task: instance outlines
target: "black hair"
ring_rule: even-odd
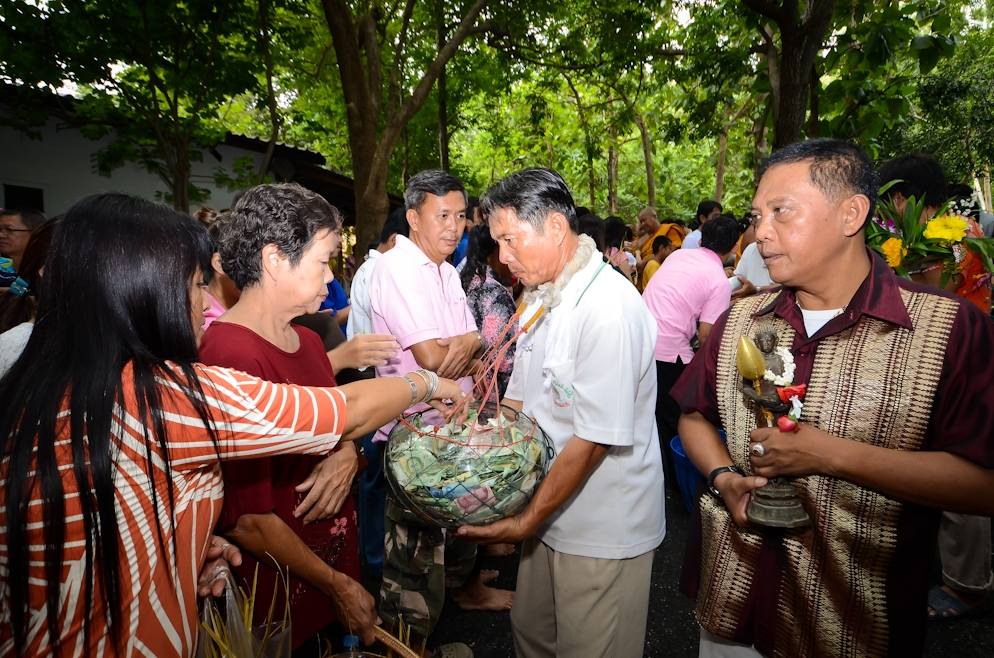
[[[670,239],[665,236],[661,235],[654,238],[652,244],[652,253],[656,254],[661,248],[670,246],[672,244]]]
[[[5,216],[18,215],[26,228],[32,230],[36,229],[47,221],[46,216],[41,211],[30,208],[5,208],[0,211],[0,216]]]
[[[766,161],[760,170],[760,178],[769,169],[778,165],[805,162],[809,162],[810,181],[828,198],[836,199],[844,194],[848,195],[859,194],[867,197],[869,205],[864,222],[874,215],[878,191],[878,178],[868,157],[863,149],[847,141],[829,138],[820,138],[801,141],[790,144],[773,153]]]
[[[579,206],[574,209],[578,217],[589,214],[595,214],[587,207],[583,206]]]
[[[35,313],[39,287],[41,282],[40,273],[43,268],[54,230],[60,218],[56,217],[34,229],[25,247],[17,275],[27,286],[21,295],[11,289],[0,294],[0,334],[22,323],[30,321]]]
[[[706,217],[712,213],[716,208],[720,213],[723,209],[722,203],[712,200],[703,200],[698,205],[695,219],[702,217]]]
[[[474,216],[474,212],[479,206],[479,198],[475,196],[469,196],[467,203],[466,216],[469,221],[473,221]]]
[[[395,208],[388,216],[380,232],[379,242],[384,243],[393,235],[401,235],[405,237],[409,237],[410,228],[406,216],[406,210],[403,208]]]
[[[468,235],[468,248],[466,258],[460,276],[463,289],[467,292],[472,281],[476,276],[485,277],[488,260],[498,248],[496,241],[492,238],[488,226],[481,224],[470,229]]]
[[[537,232],[541,232],[550,212],[559,212],[565,216],[571,229],[576,233],[579,229],[574,201],[571,193],[563,178],[555,171],[545,168],[530,168],[512,174],[494,184],[481,199],[480,205],[484,222],[488,222],[495,209],[502,208],[514,210],[518,220],[530,222]]]
[[[723,255],[731,251],[740,237],[740,233],[737,221],[733,217],[722,215],[701,226],[701,247],[709,249],[719,255]]]
[[[405,190],[404,197],[406,209],[419,210],[428,194],[443,197],[449,193],[455,191],[462,192],[464,199],[468,201],[466,191],[461,181],[447,172],[440,170],[425,170],[416,174],[409,179]]]
[[[319,195],[295,183],[259,185],[248,190],[241,196],[221,228],[219,238],[222,267],[238,288],[243,290],[259,281],[262,273],[261,252],[266,245],[273,244],[296,266],[318,232],[323,230],[338,231],[342,225],[342,217],[338,210]]]
[[[884,163],[879,169],[879,180],[884,183],[899,181],[888,189],[884,196],[889,196],[899,192],[906,198],[924,199],[926,205],[937,207],[947,200],[947,180],[939,163],[932,155],[921,153],[914,153],[899,156]]]
[[[591,213],[587,213],[578,217],[579,234],[587,235],[593,239],[597,249],[603,252],[605,249],[605,242],[606,228],[603,220],[595,214]]]
[[[627,233],[631,229],[620,217],[614,216],[609,216],[604,221],[604,244],[606,249],[616,248],[621,249],[627,238]]]
[[[210,218],[210,222],[206,225],[207,233],[210,240],[212,253],[220,253],[220,241],[221,229],[223,225],[230,217],[230,210],[225,210],[215,214]],[[204,270],[204,281],[209,284],[214,280],[215,273],[212,265]],[[197,215],[198,222],[205,223],[202,217],[203,209]]]
[[[113,647],[122,647],[124,596],[122,589],[120,534],[117,515],[118,443],[114,431],[120,407],[137,409],[132,439],[145,450],[144,473],[163,559],[167,558],[161,518],[171,524],[175,509],[173,487],[166,487],[168,509],[164,510],[155,484],[172,480],[162,392],[166,387],[189,399],[216,449],[217,438],[193,364],[197,359],[197,339],[191,320],[191,285],[197,270],[209,267],[210,247],[206,232],[193,218],[156,203],[120,194],[104,194],[85,198],[72,206],[54,234],[45,265],[36,324],[23,352],[0,382],[0,463],[6,480],[2,489],[6,529],[7,585],[1,608],[9,611],[15,654],[23,655],[31,622],[29,603],[30,576],[29,519],[37,514],[42,520],[35,543],[44,546],[45,621],[41,633],[47,634],[53,655],[61,655],[60,592],[65,555],[67,518],[66,481],[73,481],[85,539],[81,594],[84,621],[103,615]],[[91,623],[83,623],[83,647],[91,646]],[[161,462],[165,480],[157,478],[153,460]],[[176,564],[176,534],[172,534],[172,565]],[[29,515],[29,503],[35,498],[41,502]],[[122,372],[128,367],[133,374],[127,384]]]

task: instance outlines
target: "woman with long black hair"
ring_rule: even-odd
[[[0,383],[0,655],[190,655],[195,646],[197,579],[223,499],[220,461],[274,454],[323,454],[382,425],[416,400],[459,397],[457,385],[425,372],[328,388],[273,384],[239,372],[195,363],[203,312],[202,273],[210,264],[211,248],[205,231],[191,218],[158,204],[118,194],[85,198],[70,209],[54,237],[41,284],[36,326],[21,356]],[[363,620],[360,630],[368,640],[373,629]]]

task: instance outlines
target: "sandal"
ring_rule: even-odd
[[[963,618],[973,613],[979,604],[971,604],[941,586],[935,586],[930,589],[928,595],[928,619],[933,620],[950,620]]]

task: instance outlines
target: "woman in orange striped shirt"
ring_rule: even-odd
[[[195,363],[203,309],[201,273],[209,265],[210,249],[204,230],[191,219],[160,205],[122,195],[101,195],[85,199],[71,208],[54,237],[41,288],[37,323],[25,350],[0,385],[0,655],[186,656],[193,652],[197,635],[196,582],[223,499],[220,461],[276,454],[324,454],[341,441],[362,436],[398,414],[416,398],[439,400],[460,395],[457,384],[430,375],[364,381],[332,389],[271,384],[240,372]]]

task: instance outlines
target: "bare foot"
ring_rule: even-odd
[[[451,592],[452,599],[464,610],[476,610],[499,611],[510,610],[513,603],[514,591],[499,589],[487,586],[499,573],[493,570],[484,570],[462,587]]]
[[[510,543],[498,543],[485,546],[484,551],[487,556],[498,557],[503,557],[512,555],[515,551],[515,545]]]

